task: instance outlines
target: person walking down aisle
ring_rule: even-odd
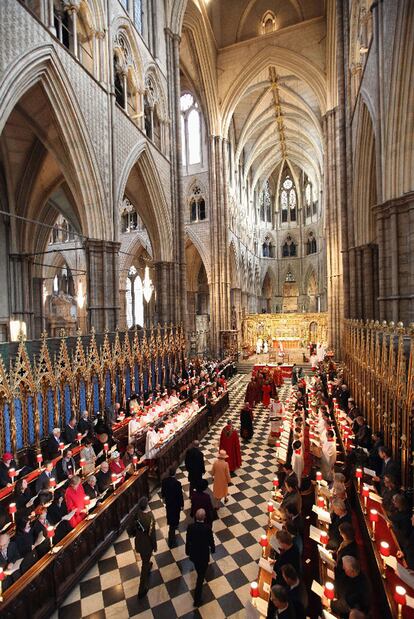
[[[194,596],[194,606],[200,606],[202,603],[202,588],[210,557],[210,552],[215,553],[215,546],[213,534],[211,528],[204,523],[206,515],[204,509],[199,509],[196,513],[194,523],[190,524],[187,530],[186,543],[186,553],[192,562],[197,573],[197,578]]]
[[[213,493],[216,500],[219,501],[224,497],[224,503],[228,503],[228,484],[230,483],[231,479],[228,463],[226,462],[227,454],[224,450],[220,450],[216,460],[214,462],[212,468],[212,476],[214,480],[213,489]]]
[[[193,444],[187,451],[185,457],[185,467],[188,473],[188,480],[190,485],[189,492],[191,498],[191,492],[195,489],[197,485],[201,480],[205,472],[204,456],[199,447],[200,444],[198,440],[194,440]]]
[[[253,414],[252,409],[249,403],[245,403],[245,404],[240,413],[240,436],[244,442],[248,442],[253,436]]]
[[[147,595],[149,586],[149,576],[152,565],[151,557],[153,553],[157,551],[157,546],[155,526],[155,519],[149,507],[147,497],[141,497],[138,503],[138,511],[132,526],[128,531],[130,536],[135,536],[135,550],[141,557],[142,562],[140,582],[137,596],[140,600]]]
[[[180,513],[184,506],[184,501],[181,482],[176,479],[176,471],[174,467],[169,468],[169,476],[162,481],[161,490],[161,497],[164,499],[166,508],[168,529],[168,545],[170,549],[176,546],[176,530],[178,526],[180,518]]]
[[[242,462],[241,455],[239,437],[237,432],[234,428],[230,419],[227,420],[227,425],[223,428],[220,439],[219,449],[225,451],[228,455],[228,462],[230,473],[233,473],[236,469],[240,467]]]

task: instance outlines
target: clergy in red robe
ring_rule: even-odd
[[[257,386],[256,381],[252,378],[248,384],[246,390],[245,398],[245,402],[249,403],[249,405],[253,408],[256,402],[257,396]]]
[[[86,517],[85,502],[85,492],[81,483],[81,480],[79,476],[75,475],[70,479],[70,484],[65,493],[65,502],[67,507],[68,513],[74,510],[76,511],[69,521],[69,523],[73,528]]]
[[[242,464],[239,437],[237,432],[234,428],[231,420],[227,420],[227,425],[223,428],[220,439],[219,449],[227,451],[228,457],[227,461],[228,463],[230,472],[235,471]]]
[[[270,402],[270,398],[272,389],[271,385],[267,382],[263,385],[262,390],[262,402],[264,406],[269,406]]]
[[[276,387],[278,388],[282,386],[284,382],[282,369],[279,365],[274,369],[273,374],[273,379]]]

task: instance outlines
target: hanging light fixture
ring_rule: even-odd
[[[143,294],[145,299],[147,303],[149,303],[154,289],[154,286],[150,277],[149,272],[149,268],[147,265],[145,268],[145,274],[143,282]]]

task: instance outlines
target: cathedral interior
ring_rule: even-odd
[[[217,406],[209,403],[209,425],[187,433],[187,442],[161,463],[124,482],[126,490],[113,490],[104,516],[90,520],[90,531],[63,538],[63,551],[46,554],[0,594],[0,615],[7,617],[101,618],[152,617],[301,617],[280,609],[274,616],[247,600],[250,582],[259,581],[261,600],[274,599],[258,575],[258,543],[249,555],[248,540],[265,522],[245,530],[229,506],[222,509],[233,537],[226,551],[235,564],[212,577],[206,604],[194,611],[189,591],[195,586],[195,573],[178,563],[189,560],[165,547],[151,586],[160,589],[149,602],[135,599],[140,568],[125,529],[142,495],[150,495],[152,511],[165,517],[158,483],[174,461],[178,467],[190,442],[201,438],[205,457],[215,458],[225,409],[237,426],[249,374],[261,368],[283,367],[280,395],[286,404],[292,372],[302,368],[310,389],[314,387],[316,363],[322,375],[329,358],[373,432],[379,432],[400,466],[402,486],[412,504],[414,453],[414,7],[412,0],[0,0],[0,288],[0,454],[12,453],[17,469],[40,470],[49,434],[86,410],[91,418],[118,404],[129,416],[131,400],[142,406],[169,391],[215,367]],[[358,607],[335,613],[310,601],[306,617],[414,617],[412,608],[396,599],[394,571],[388,586],[379,550],[374,549],[363,564],[366,572],[372,560],[379,575],[372,585],[385,602],[367,612]],[[270,483],[275,473],[270,447],[266,453],[267,411],[261,402],[255,410],[259,452],[244,445],[243,459]],[[123,416],[113,434],[122,453],[131,437]],[[5,473],[7,492],[0,489],[0,509],[10,513],[12,490]],[[239,492],[246,520],[260,501]],[[254,486],[255,478],[240,476],[230,488]],[[227,382],[226,404],[217,381],[221,372]],[[37,611],[29,610],[37,587],[40,591]],[[76,555],[94,560],[76,569]],[[334,420],[337,404],[326,390]],[[183,485],[188,473],[181,467]]]

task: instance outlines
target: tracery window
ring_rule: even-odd
[[[122,31],[118,31],[115,36],[114,41],[114,53],[113,57],[114,75],[114,86],[116,102],[133,119],[137,122],[139,117],[138,109],[139,105],[139,99],[136,78],[136,67],[126,34]]]
[[[54,225],[51,233],[49,239],[49,244],[62,243],[69,242],[75,240],[75,230],[71,224],[60,214]]]
[[[296,188],[288,170],[286,170],[282,178],[280,192],[280,197],[281,223],[295,223],[297,220],[297,209],[298,209]]]
[[[190,200],[190,222],[202,221],[206,219],[206,206],[205,199],[203,195],[200,186],[196,185],[193,190]]]
[[[317,252],[317,244],[316,239],[313,233],[314,232],[309,232],[307,241],[306,246],[306,251],[307,255],[313,254]]]
[[[190,93],[186,93],[181,96],[181,124],[182,146],[182,161],[184,166],[187,166],[201,163],[201,119],[198,104]]]
[[[272,219],[272,197],[271,195],[269,181],[266,181],[260,198],[260,211],[261,221],[271,223]]]
[[[271,241],[271,237],[266,236],[263,243],[262,248],[262,253],[263,257],[267,257],[272,258],[274,257],[274,247]]]
[[[296,257],[297,255],[297,246],[296,244],[290,235],[288,235],[285,242],[282,247],[282,257]]]
[[[269,9],[264,15],[261,21],[261,26],[262,34],[267,34],[272,32],[276,30],[276,18],[275,14],[271,11]]]
[[[126,280],[126,290],[125,294],[126,298],[126,318],[128,329],[135,325],[143,326],[144,318],[143,286],[142,281],[135,266],[132,265],[129,270]]]
[[[143,230],[143,224],[141,219],[137,213],[135,208],[131,202],[125,197],[122,204],[121,211],[121,233],[127,233],[132,232],[138,230]]]

